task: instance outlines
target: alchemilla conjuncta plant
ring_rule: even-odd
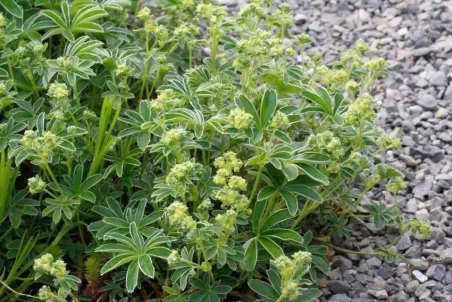
[[[386,61],[366,57],[367,45],[360,40],[337,61],[324,66],[321,55],[307,50],[313,42],[308,35],[290,36],[293,16],[287,3],[273,9],[272,1],[255,0],[231,18],[222,7],[202,0],[160,0],[156,6],[147,7],[129,0],[2,0],[0,18],[0,103],[2,123],[0,127],[0,241],[2,245],[0,300],[9,301],[31,297],[45,301],[208,301],[257,299],[264,301],[312,301],[321,295],[316,282],[328,274],[330,251],[351,252],[333,246],[330,239],[350,236],[349,220],[355,217],[372,221],[376,230],[395,225],[404,233],[427,236],[430,226],[413,220],[402,220],[397,203],[397,194],[406,188],[400,171],[374,161],[374,155],[401,144],[375,127],[376,105],[371,95],[377,79],[385,75]],[[364,198],[375,185],[385,187],[393,196],[391,203]],[[398,239],[372,253],[389,261],[399,257],[393,247]]]

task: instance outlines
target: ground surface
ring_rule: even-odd
[[[400,301],[452,301],[452,80],[452,1],[438,0],[291,0],[287,2],[295,9],[297,32],[307,32],[316,42],[316,46],[324,52],[326,61],[334,60],[341,51],[352,46],[359,37],[371,45],[371,53],[384,57],[389,61],[390,77],[381,84],[375,98],[382,104],[378,122],[389,134],[402,139],[403,149],[383,155],[381,160],[396,167],[405,173],[409,188],[398,198],[406,217],[429,221],[433,227],[433,233],[426,241],[405,235],[396,247],[405,257],[417,259],[414,266],[401,262],[389,265],[376,258],[364,257],[353,255],[338,256],[333,260],[332,271],[321,301],[375,301],[379,300]],[[359,225],[354,233],[352,240],[346,240],[343,245],[349,249],[371,251],[390,242],[397,233],[390,230],[377,234]],[[390,197],[381,190],[376,190],[371,198],[384,201]],[[243,4],[236,0],[220,0],[232,10]]]

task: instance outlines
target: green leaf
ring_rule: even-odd
[[[245,269],[248,271],[253,271],[257,261],[258,247],[256,238],[253,238],[249,240],[249,241],[245,243],[246,247],[244,245],[245,249],[245,259],[244,263],[245,265]]]
[[[207,300],[206,296],[208,295],[208,292],[203,290],[198,290],[191,294],[188,300],[188,302],[202,302]]]
[[[171,253],[171,250],[167,249],[169,248],[161,247],[156,247],[149,250],[149,254],[155,257],[161,258],[163,259],[167,259]]]
[[[255,107],[253,103],[243,94],[239,95],[241,96],[236,97],[235,101],[238,107],[244,111],[252,115],[256,125],[260,125],[259,120],[259,118]]]
[[[282,171],[286,177],[288,181],[294,180],[298,175],[298,169],[297,165],[294,164],[284,163]]]
[[[312,261],[323,274],[327,276],[329,272],[329,265],[327,261],[323,257],[315,255],[312,255]]]
[[[267,202],[264,198],[263,200],[260,200],[256,201],[253,212],[253,222],[252,229],[256,231],[259,227],[263,214],[267,204]]]
[[[201,279],[197,278],[191,278],[190,280],[190,284],[196,288],[199,289],[208,289],[209,287],[209,285],[204,283]]]
[[[268,186],[263,188],[259,191],[257,199],[258,201],[267,199],[273,195],[276,191],[277,189],[273,187]]]
[[[319,193],[310,187],[303,185],[295,184],[293,185],[284,186],[282,190],[287,191],[297,194],[301,195],[306,198],[320,203],[323,202],[323,199]]]
[[[276,259],[277,258],[285,254],[281,247],[277,244],[271,239],[266,237],[260,237],[259,239],[259,243],[263,246],[272,257]]]
[[[144,274],[151,278],[154,278],[155,269],[154,268],[151,257],[147,255],[143,255],[138,259],[140,269]]]
[[[310,289],[304,290],[301,294],[295,301],[298,302],[309,302],[314,300],[322,295],[322,291],[318,289],[314,288],[316,289]]]
[[[260,122],[261,128],[265,128],[273,116],[277,106],[277,100],[276,91],[272,89],[270,90],[266,90],[261,101],[260,114]]]
[[[318,181],[325,185],[327,185],[329,184],[328,177],[326,176],[317,169],[310,165],[305,163],[299,163],[297,164],[304,173],[314,180]]]
[[[329,115],[332,115],[333,111],[331,101],[328,96],[328,99],[324,99],[322,96],[324,96],[323,92],[321,96],[317,93],[323,89],[324,91],[324,88],[322,88],[318,91],[304,90],[301,94],[303,97],[315,103],[321,108],[322,108],[323,112]]]
[[[149,145],[150,137],[150,133],[146,131],[141,131],[143,132],[140,132],[137,138],[137,142],[140,149],[144,151],[147,147]]]
[[[83,183],[81,187],[81,190],[87,190],[91,188],[101,181],[103,178],[103,176],[99,174],[95,174],[87,178]]]
[[[73,143],[67,140],[61,140],[58,144],[58,146],[68,152],[72,153],[76,152],[76,148]]]
[[[287,209],[282,209],[273,213],[266,219],[264,223],[260,229],[260,232],[263,232],[269,229],[273,226],[278,224],[291,218],[292,216]]]
[[[139,272],[139,265],[138,260],[134,260],[129,266],[127,270],[126,279],[126,286],[127,292],[132,293],[136,287],[138,282]]]
[[[292,230],[286,229],[271,229],[261,234],[264,236],[274,238],[281,240],[289,240],[294,242],[298,244],[303,244],[304,241],[302,236],[297,232]]]
[[[232,287],[225,285],[221,285],[214,287],[213,290],[215,293],[220,294],[225,294],[229,293],[232,289]]]
[[[269,284],[260,280],[253,279],[248,282],[249,287],[255,292],[261,296],[264,297],[275,300],[277,300],[280,296],[273,287]]]
[[[312,163],[316,164],[319,163],[326,163],[330,161],[331,160],[329,156],[325,154],[321,153],[311,152],[308,152],[297,155],[291,160],[291,162],[295,163],[299,162]]]
[[[119,255],[109,260],[102,268],[100,273],[103,275],[114,269],[130,262],[136,259],[136,255],[127,254],[123,254],[125,255]]]
[[[296,197],[291,193],[287,191],[281,191],[281,195],[283,198],[289,211],[289,212],[292,216],[296,214],[298,210],[298,202]]]
[[[14,0],[1,0],[0,3],[0,5],[4,7],[4,9],[5,9],[14,16],[18,18],[22,19],[23,15],[23,10],[21,6],[17,4]]]

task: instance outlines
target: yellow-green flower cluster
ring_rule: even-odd
[[[253,57],[264,55],[268,52],[267,41],[273,38],[270,32],[263,30],[259,29],[254,32],[250,33],[250,37],[247,39],[242,39],[237,42],[237,47],[240,52],[246,55]]]
[[[61,56],[57,58],[57,64],[62,68],[67,71],[72,71],[74,67],[73,60],[70,58],[62,56]]]
[[[144,31],[147,33],[151,33],[155,32],[158,27],[158,24],[154,21],[155,20],[149,19],[145,22],[144,27]]]
[[[88,109],[87,109],[83,111],[83,119],[87,121],[88,123],[88,121],[92,121],[96,120],[97,117],[95,113],[92,111]]]
[[[345,86],[346,90],[348,90],[354,92],[358,90],[359,86],[359,84],[357,82],[353,80],[349,80],[346,84]]]
[[[200,32],[198,27],[193,24],[189,23],[183,23],[174,30],[174,34],[177,40],[179,41],[181,40],[186,41],[192,39],[193,39],[194,36],[199,35]]]
[[[226,16],[226,12],[222,7],[211,4],[199,4],[196,9],[198,16],[206,19],[210,21],[210,23],[215,24],[219,23]]]
[[[228,186],[231,190],[232,189],[243,191],[245,191],[247,188],[247,183],[245,179],[239,176],[234,176],[236,175],[229,177]]]
[[[161,140],[164,145],[169,146],[177,146],[181,144],[185,137],[187,133],[187,131],[181,128],[176,128],[168,131],[164,134]]]
[[[386,185],[386,188],[390,193],[395,194],[396,194],[401,190],[405,189],[407,186],[406,184],[401,177],[397,177],[393,179]]]
[[[140,20],[145,21],[149,19],[151,11],[150,10],[148,7],[145,7],[139,11],[137,15]]]
[[[167,262],[169,266],[170,266],[180,261],[180,256],[178,251],[176,250],[172,250],[170,254],[167,259]]]
[[[250,202],[247,197],[241,194],[237,191],[228,187],[224,187],[215,193],[215,198],[221,201],[223,207],[229,208],[234,210],[239,213],[251,214],[251,210],[249,207]]]
[[[344,70],[339,70],[332,72],[330,76],[330,83],[334,85],[342,85],[346,84],[349,79],[349,74]]]
[[[39,289],[38,296],[39,299],[46,302],[54,302],[59,301],[61,300],[57,299],[57,295],[53,292],[52,291],[50,287],[46,285],[44,285]]]
[[[196,170],[201,167],[201,165],[190,161],[185,162],[180,164],[177,164],[173,167],[171,169],[166,178],[166,182],[167,184],[176,185],[189,182],[191,179],[191,177]]]
[[[312,39],[308,34],[304,33],[297,36],[297,42],[301,45],[299,46],[304,47],[306,45],[314,43]]]
[[[367,93],[362,96],[358,97],[356,101],[350,105],[346,114],[346,123],[354,125],[359,124],[361,121],[373,118],[375,114],[373,107],[373,98]]]
[[[345,149],[340,139],[333,134],[333,133],[329,131],[325,131],[317,134],[312,134],[308,137],[307,144],[308,145],[315,150],[320,152],[325,151],[332,155],[335,159],[342,157],[345,153]]]
[[[377,58],[379,59],[374,59],[369,61],[365,63],[365,67],[371,71],[376,77],[382,76],[385,74],[388,63],[385,59],[381,58]]]
[[[55,277],[59,280],[62,280],[67,274],[66,266],[65,262],[60,259],[55,261],[54,260],[53,256],[50,254],[44,254],[39,258],[34,260],[34,264],[33,269],[38,272],[40,273],[44,273],[49,274]]]
[[[255,3],[249,3],[244,6],[238,13],[239,17],[243,20],[248,20],[253,17],[256,17],[261,18],[265,16],[265,9],[263,3],[259,3],[253,2]]]
[[[417,235],[422,237],[426,237],[430,235],[432,231],[432,229],[431,225],[424,221],[420,221],[415,219],[411,220],[410,219],[408,227],[412,234]]]
[[[277,24],[284,29],[286,29],[292,26],[294,22],[293,14],[290,5],[286,3],[282,3],[277,10],[273,13],[272,18],[276,24]]]
[[[199,205],[197,209],[202,212],[208,211],[212,209],[213,207],[213,205],[210,199],[209,198],[205,198]]]
[[[368,50],[368,46],[364,41],[360,39],[361,40],[356,41],[355,46],[355,51],[360,55],[361,55],[365,54]]]
[[[175,201],[169,206],[168,206],[166,211],[167,213],[169,222],[185,231],[189,232],[196,229],[196,223],[193,218],[189,215],[187,206],[179,201]]]
[[[181,3],[181,4],[183,8],[187,8],[192,6],[196,3],[195,2],[194,0],[182,0]]]
[[[59,280],[64,279],[65,276],[67,272],[66,269],[66,264],[63,260],[59,259],[54,262],[52,267],[50,271],[50,274],[55,277]]]
[[[133,72],[133,65],[131,64],[126,60],[119,60],[118,64],[117,64],[115,72],[117,76],[126,77],[130,76]]]
[[[52,150],[56,145],[57,141],[57,136],[49,131],[44,131],[41,136],[38,136],[36,132],[31,130],[26,130],[21,140],[22,145],[27,148],[32,148],[40,154],[41,160],[46,161],[49,159],[50,154]]]
[[[238,159],[236,153],[232,152],[227,152],[223,157],[219,157],[214,160],[214,166],[218,169],[217,174],[214,178],[214,183],[225,185],[227,182],[227,178],[233,175],[233,172],[238,173],[243,165],[242,161]]]
[[[231,110],[228,117],[228,121],[231,126],[238,129],[245,129],[249,127],[252,120],[252,115],[238,108]]]
[[[0,27],[2,27],[6,25],[6,20],[3,15],[3,13],[0,13]]]
[[[46,184],[41,178],[39,175],[37,175],[33,177],[28,179],[28,183],[29,191],[31,194],[35,194],[40,193],[45,190],[46,186]]]
[[[282,129],[282,130],[286,129],[290,126],[290,122],[289,119],[287,115],[280,111],[278,111],[273,118],[271,123],[271,127],[277,129]]]
[[[50,254],[44,254],[39,258],[34,260],[34,264],[33,268],[35,271],[39,271],[50,274],[50,272],[52,268],[54,259],[52,255]]]
[[[50,85],[47,94],[49,97],[54,98],[59,100],[67,97],[69,93],[69,91],[65,83],[53,83],[51,84]]]
[[[297,297],[298,293],[298,283],[296,279],[296,274],[299,269],[303,267],[310,266],[312,261],[311,254],[308,252],[299,251],[292,256],[292,259],[286,256],[282,256],[278,258],[273,261],[274,266],[275,266],[282,278],[281,287],[281,292],[282,296],[288,298],[289,300],[293,300]]]
[[[236,222],[237,214],[234,210],[227,210],[225,214],[220,214],[215,217],[215,221],[220,225],[220,228],[223,233],[230,234],[235,231]]]
[[[166,111],[173,108],[182,106],[184,103],[183,101],[175,97],[174,91],[170,89],[166,89],[166,90],[161,91],[155,100],[152,100],[150,105],[152,109],[158,110],[161,111]]]
[[[228,152],[222,157],[215,158],[214,166],[218,168],[217,172],[213,180],[215,184],[223,185],[222,189],[216,191],[215,197],[222,202],[222,206],[232,209],[239,213],[250,213],[249,204],[249,200],[238,192],[245,191],[247,187],[247,184],[245,179],[239,176],[233,174],[239,172],[243,164],[236,156],[235,152]]]

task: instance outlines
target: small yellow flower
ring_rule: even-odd
[[[228,117],[228,121],[231,126],[238,129],[245,129],[249,127],[252,120],[252,115],[238,108],[231,110],[229,115]]]
[[[34,264],[33,269],[37,271],[45,272],[46,273],[50,273],[53,265],[53,261],[54,259],[52,255],[48,253],[43,255],[39,258],[34,260]]]
[[[59,100],[68,96],[69,92],[67,87],[66,84],[62,83],[53,83],[51,84],[50,84],[47,95],[52,98],[58,99]]]
[[[167,259],[168,265],[170,265],[170,266],[176,263],[180,260],[180,256],[177,250],[172,250],[170,254]]]
[[[232,176],[229,180],[228,184],[229,188],[238,190],[245,191],[247,188],[247,184],[245,179],[239,176]]]
[[[151,12],[149,8],[145,7],[146,8],[141,9],[138,13],[137,15],[140,20],[145,21],[148,19],[149,19],[150,15]]]
[[[278,111],[273,118],[272,122],[271,123],[271,127],[277,129],[282,129],[282,130],[286,129],[290,126],[290,122],[288,116],[282,112],[280,111]]]
[[[358,124],[360,121],[372,118],[375,114],[373,107],[373,98],[369,94],[365,94],[357,99],[355,102],[350,105],[346,114],[346,122],[349,124]]]
[[[353,92],[358,90],[359,86],[359,85],[356,81],[352,80],[351,80],[347,82],[345,86],[346,90],[349,90]]]
[[[0,13],[0,27],[4,27],[2,26],[6,25],[6,20],[3,15],[3,13]]]
[[[220,225],[220,229],[225,233],[229,234],[235,231],[236,220],[237,214],[234,210],[227,210],[225,214],[220,214],[215,217],[215,221]]]
[[[39,175],[35,175],[37,176],[28,179],[28,184],[29,190],[31,194],[35,194],[43,192],[46,187],[46,183],[43,181]]]
[[[54,262],[50,271],[50,274],[60,280],[64,278],[67,272],[66,269],[66,263],[62,260],[60,259]]]
[[[368,49],[368,45],[362,40],[360,38],[355,44],[355,49],[358,54],[362,55],[366,53]]]
[[[57,296],[50,288],[49,286],[45,285],[39,289],[38,296],[40,300],[48,302],[51,301],[56,301],[55,299]]]

